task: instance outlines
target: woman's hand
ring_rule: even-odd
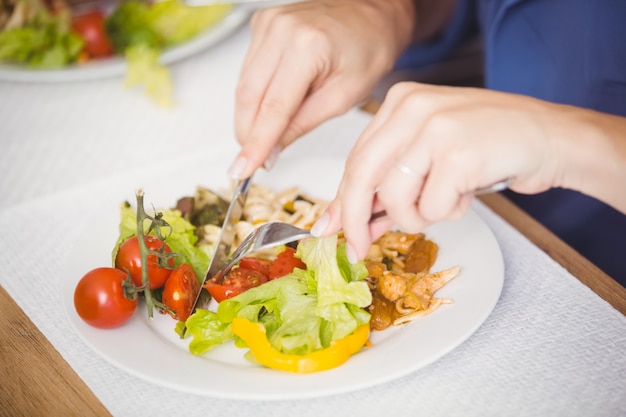
[[[467,210],[474,190],[508,178],[515,178],[509,188],[520,193],[538,193],[553,187],[563,186],[598,195],[602,179],[609,179],[608,183],[617,184],[614,174],[626,179],[624,159],[616,160],[616,154],[626,155],[623,129],[621,141],[610,141],[597,127],[615,122],[624,128],[624,119],[574,107],[554,104],[523,96],[480,89],[431,86],[415,83],[401,83],[392,88],[379,111],[358,141],[347,161],[345,172],[336,197],[325,214],[314,227],[314,235],[325,235],[336,232],[342,227],[348,242],[349,255],[352,261],[363,258],[372,242],[394,224],[408,232],[417,232],[434,222],[459,218]],[[382,209],[386,210],[389,219],[369,223],[370,215]]]
[[[236,93],[235,132],[242,149],[229,170],[230,175],[237,178],[246,177],[265,163],[271,164],[281,150],[324,121],[345,112],[366,96],[381,77],[392,68],[394,61],[411,40],[414,16],[412,0],[318,0],[265,9],[256,12],[251,21],[252,41],[244,61]]]

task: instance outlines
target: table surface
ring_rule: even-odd
[[[506,270],[503,292],[494,310],[482,326],[467,341],[431,365],[396,380],[360,391],[304,400],[262,401],[226,400],[176,391],[132,376],[98,356],[77,336],[59,302],[59,286],[68,256],[100,205],[119,194],[119,190],[156,169],[155,175],[174,176],[200,155],[215,153],[231,159],[237,149],[232,134],[233,93],[238,69],[249,41],[249,32],[244,26],[223,42],[171,66],[176,96],[176,108],[158,109],[138,90],[123,90],[120,77],[61,84],[0,83],[0,138],[4,149],[0,158],[0,312],[0,416],[43,415],[252,415],[377,415],[383,413],[480,416],[489,415],[626,416],[626,355],[626,290],[501,196],[483,196],[472,206],[493,231],[502,250]],[[343,158],[372,116],[361,109],[355,109],[327,123],[284,152],[282,159],[313,157]]]

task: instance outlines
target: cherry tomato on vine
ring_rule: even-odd
[[[287,247],[286,249],[277,255],[276,259],[272,261],[269,272],[269,276],[268,276],[270,280],[284,276],[292,272],[294,268],[306,269],[306,265],[300,259],[295,256],[296,252],[293,248]]]
[[[137,308],[138,300],[125,297],[124,290],[122,284],[127,277],[126,272],[110,267],[95,268],[83,276],[75,288],[74,297],[75,308],[79,316],[88,324],[94,327],[106,329],[120,326],[130,319]]]
[[[122,270],[130,273],[133,283],[138,287],[142,287],[142,282],[141,259],[138,238],[135,236],[125,241],[120,247],[116,256],[115,263],[115,267]],[[149,288],[152,290],[162,287],[165,283],[171,272],[174,267],[174,263],[173,259],[169,259],[167,263],[171,268],[165,268],[158,265],[157,255],[149,254],[147,259],[148,263],[148,270]],[[144,238],[149,250],[159,252],[164,243],[155,236],[149,235]],[[170,247],[165,244],[164,253],[171,253]]]
[[[90,57],[99,58],[110,56],[114,53],[113,47],[109,39],[104,26],[105,16],[103,12],[97,10],[74,16],[72,23],[72,28],[85,42],[84,49]]]
[[[201,287],[194,269],[188,264],[183,264],[171,273],[164,286],[162,294],[162,303],[174,311],[174,318],[181,321],[185,321],[191,313],[196,296],[201,289]]]
[[[215,300],[218,302],[228,299],[240,294],[249,289],[260,285],[268,281],[268,278],[264,275],[256,271],[239,267],[232,270],[220,284],[217,283],[212,279],[206,282],[204,286]]]

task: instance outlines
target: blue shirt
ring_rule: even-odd
[[[418,67],[446,57],[463,39],[478,34],[483,38],[485,86],[491,89],[527,95],[557,103],[568,104],[626,117],[626,0],[459,0],[458,6],[448,26],[438,38],[426,44],[411,46],[397,62],[397,68]],[[599,201],[570,190],[555,189],[533,196],[522,195],[507,191],[506,195],[560,237],[626,287],[626,216]]]

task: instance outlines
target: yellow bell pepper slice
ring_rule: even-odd
[[[370,331],[370,327],[368,323],[361,325],[351,334],[340,340],[334,342],[327,348],[321,349],[305,355],[285,354],[275,349],[267,339],[265,327],[261,324],[242,318],[234,318],[232,322],[232,332],[244,341],[257,361],[264,366],[278,370],[299,373],[311,373],[335,368],[346,362],[350,356],[358,351],[364,346],[368,339]]]

